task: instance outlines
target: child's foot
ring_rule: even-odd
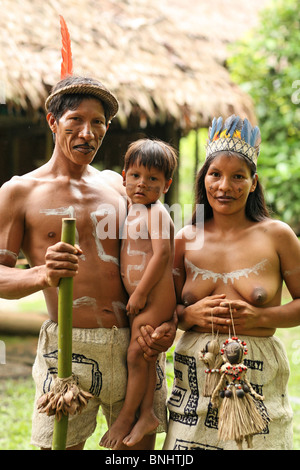
[[[104,434],[99,443],[100,446],[114,450],[118,450],[121,445],[122,447],[124,437],[128,435],[132,428],[133,424],[128,419],[124,420],[119,416],[115,422],[108,431]]]
[[[147,434],[155,430],[159,426],[159,421],[153,413],[144,413],[138,420],[131,431],[123,440],[124,444],[129,447],[133,446],[139,442],[140,442],[143,437]]]

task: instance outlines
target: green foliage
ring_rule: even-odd
[[[240,42],[234,46],[234,54],[228,62],[233,78],[253,98],[262,136],[261,153],[259,159],[258,172],[266,191],[266,197],[276,216],[288,223],[299,233],[300,229],[300,145],[300,64],[299,55],[300,33],[300,12],[298,0],[275,0],[270,7],[263,12],[261,16],[260,26],[249,34]]]
[[[0,380],[0,399],[1,403],[0,412],[0,420],[2,424],[0,432],[0,450],[34,450],[35,448],[30,445],[31,427],[31,419],[33,407],[34,391],[34,386],[32,378],[30,378],[15,380],[11,379],[5,380]]]
[[[179,178],[180,187],[179,196],[179,201],[181,205],[188,204],[194,205],[195,182],[196,175],[205,160],[205,149],[208,133],[208,129],[202,128],[196,131],[194,130],[190,131],[187,136],[181,138],[179,151],[180,155]]]

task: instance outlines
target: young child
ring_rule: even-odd
[[[126,153],[123,173],[123,183],[131,203],[128,213],[121,251],[121,273],[129,298],[126,309],[131,322],[131,340],[127,355],[128,377],[127,390],[124,405],[117,419],[101,440],[100,445],[117,450],[123,444],[133,446],[147,434],[153,432],[159,424],[153,410],[153,400],[156,383],[156,364],[145,360],[137,339],[140,335],[140,327],[148,324],[155,328],[163,322],[172,318],[176,305],[175,293],[172,274],[173,260],[174,226],[169,214],[159,199],[169,188],[172,181],[172,176],[177,164],[176,152],[167,144],[158,140],[142,139],[131,144]]]

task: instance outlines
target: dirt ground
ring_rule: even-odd
[[[1,346],[5,345],[5,361],[2,360],[3,353],[1,348],[0,367],[0,379],[11,378],[16,379],[30,376],[32,372],[32,366],[35,358],[40,328],[43,323],[48,317],[44,311],[40,311],[36,312],[28,310],[20,310],[18,301],[7,301],[0,299],[0,336]],[[37,301],[40,298],[35,295],[27,298],[27,302]]]
[[[8,378],[21,378],[30,376],[32,372],[32,367],[35,357],[38,339],[38,336],[28,336],[20,337],[12,336],[10,337],[5,337],[4,341],[6,348],[5,364],[0,364],[0,380]]]

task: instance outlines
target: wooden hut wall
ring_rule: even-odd
[[[49,155],[49,137],[48,130],[45,123],[35,123],[28,119],[14,118],[1,118],[0,123],[0,183],[1,185],[15,175],[22,175],[35,169],[48,159]]]
[[[51,156],[53,148],[53,141],[51,133],[46,122],[35,123],[26,119],[8,119],[2,118],[0,121],[0,185],[15,175],[22,175],[35,169],[47,161]],[[123,159],[127,148],[130,143],[140,138],[148,137],[155,138],[169,142],[174,148],[178,149],[181,132],[172,122],[168,122],[163,125],[156,124],[142,129],[134,119],[129,119],[128,125],[127,129],[121,128],[117,121],[112,124],[94,160],[93,164],[99,169],[111,169],[120,173],[123,166]],[[174,177],[174,181],[165,199],[170,204],[178,200],[178,177]]]

